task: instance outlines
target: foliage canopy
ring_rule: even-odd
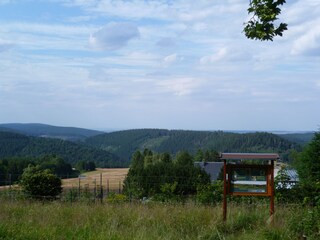
[[[139,150],[133,154],[132,163],[127,176],[124,182],[124,191],[130,198],[155,197],[162,201],[165,201],[169,198],[180,198],[187,195],[194,194],[197,192],[197,187],[201,185],[205,185],[210,183],[210,178],[208,174],[198,167],[195,167],[193,163],[193,157],[186,152],[180,152],[173,160],[169,154],[156,154],[148,150],[144,150],[142,154]]]
[[[253,14],[252,18],[245,24],[244,31],[247,38],[252,39],[264,41],[269,41],[267,40],[273,41],[274,36],[283,36],[283,31],[287,30],[287,23],[280,23],[277,27],[274,22],[279,18],[277,17],[281,12],[280,6],[282,5],[287,1],[283,0],[251,0],[248,10],[248,14]]]
[[[55,175],[50,172],[50,170],[43,170],[38,166],[29,166],[29,167],[25,169],[21,178],[20,184],[24,191],[25,192],[31,196],[35,198],[51,197],[55,197],[61,193],[62,191],[61,183],[61,179]]]
[[[299,176],[299,180],[307,196],[315,201],[314,203],[320,206],[320,148],[320,132],[316,132],[313,139],[304,149],[298,156],[295,162],[295,166],[298,172]]]

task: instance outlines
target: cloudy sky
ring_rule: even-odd
[[[0,123],[18,122],[29,123],[44,123],[62,126],[71,126],[100,129],[156,128],[205,130],[257,130],[261,131],[280,130],[317,130],[320,126],[320,0],[289,0],[282,8],[281,21],[288,23],[289,30],[272,42],[263,42],[246,39],[242,31],[244,22],[248,20],[247,11],[249,0],[63,0],[0,0]]]

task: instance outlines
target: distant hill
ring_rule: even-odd
[[[94,161],[98,167],[123,167],[128,166],[128,162],[120,160],[120,158],[111,153],[101,149],[98,149],[80,144],[67,141],[59,139],[43,138],[39,137],[32,137],[17,133],[10,132],[6,131],[0,131],[0,158],[6,158],[18,156],[24,156],[22,157],[32,156],[36,157],[45,155],[49,155],[53,154],[62,157],[64,160],[73,165],[79,161]]]
[[[158,152],[167,152],[173,154],[175,154],[180,151],[185,150],[194,154],[198,149],[207,150],[211,149],[222,152],[279,152],[284,160],[288,160],[288,154],[291,149],[297,149],[301,148],[298,144],[291,142],[274,134],[262,132],[240,134],[236,133],[217,131],[191,131],[175,130],[153,129],[138,129],[136,130],[130,130],[107,133],[88,138],[85,141],[86,144],[109,151],[117,155],[121,158],[128,160],[134,151],[146,148]]]
[[[278,134],[278,136],[279,136],[290,141],[298,143],[302,145],[304,145],[310,142],[314,136],[314,132],[307,132],[305,133],[298,133],[282,134]]]
[[[69,162],[73,164],[80,160],[95,161],[99,167],[111,167],[113,166],[124,167],[129,165],[130,158],[135,151],[147,148],[156,152],[167,152],[173,154],[185,150],[193,154],[199,149],[206,150],[215,150],[221,152],[277,152],[281,154],[283,160],[287,162],[289,153],[291,149],[301,150],[301,145],[308,143],[314,137],[312,132],[305,133],[275,134],[263,132],[247,132],[199,131],[171,130],[161,129],[140,129],[120,131],[108,133],[100,131],[70,127],[60,127],[43,124],[0,124],[0,157],[9,156],[35,156],[47,154],[55,154],[59,155]]]
[[[105,132],[99,131],[86,129],[73,127],[61,127],[35,123],[24,124],[20,123],[10,123],[8,124],[0,124],[0,130],[10,130],[14,132],[21,133],[29,136],[44,137],[51,138],[55,138],[72,141],[83,141],[85,138],[94,136]]]

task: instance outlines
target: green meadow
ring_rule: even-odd
[[[217,239],[299,239],[304,233],[310,239],[315,239],[319,236],[315,229],[319,229],[319,211],[294,205],[286,206],[276,206],[276,212],[272,223],[269,222],[268,205],[230,204],[226,224],[222,220],[222,206],[199,206],[193,203],[179,204],[143,203],[109,203],[97,204],[59,202],[61,201],[47,202],[20,200],[1,200],[0,211],[0,239],[30,240],[39,239],[81,239],[85,240],[114,239],[204,239],[212,240]]]

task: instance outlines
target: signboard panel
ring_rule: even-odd
[[[270,198],[270,217],[272,217],[274,213],[274,160],[279,159],[279,155],[272,153],[221,153],[220,156],[224,163],[223,180],[224,180],[223,201],[223,218],[226,222],[227,214],[227,195],[250,196],[264,196]],[[253,161],[259,164],[246,164],[236,163],[234,162],[241,160],[255,160]],[[230,159],[234,161],[233,163],[230,163]],[[227,159],[229,162],[227,165]]]
[[[269,196],[270,194],[268,185],[269,165],[239,165],[227,164],[227,176],[228,194],[235,195],[260,195]]]

